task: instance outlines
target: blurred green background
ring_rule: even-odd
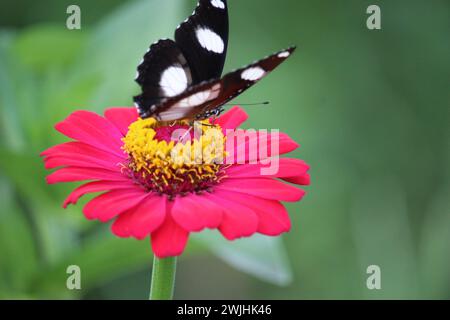
[[[230,243],[211,232],[194,236],[178,265],[176,298],[327,299],[387,299],[450,298],[450,133],[449,129],[450,23],[450,3],[445,0],[350,1],[250,0],[230,0],[230,39],[226,70],[230,70],[292,44],[300,46],[297,53],[270,76],[237,100],[242,103],[270,100],[270,106],[247,108],[250,118],[245,127],[282,129],[303,145],[292,155],[306,160],[311,166],[312,183],[303,202],[287,205],[294,225],[291,232],[279,238],[255,237]],[[160,38],[171,37],[177,24],[191,13],[196,1],[174,0],[99,1],[77,0],[82,16],[82,29],[70,31],[66,26],[68,0],[2,0],[0,8],[0,298],[146,299],[148,291],[152,258],[149,241],[116,239],[109,231],[109,226],[85,220],[81,212],[82,203],[63,211],[60,204],[75,184],[47,186],[44,180],[46,174],[38,154],[45,148],[66,140],[54,131],[53,125],[78,108],[101,112],[108,106],[128,106],[138,89],[134,82],[135,68],[149,44]],[[66,287],[66,267],[72,264],[80,265],[82,272],[82,290],[69,291]],[[366,8],[371,4],[379,4],[382,14],[382,30],[366,29]],[[382,290],[367,290],[366,270],[369,265],[380,265]]]

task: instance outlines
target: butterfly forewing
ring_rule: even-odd
[[[141,117],[148,117],[164,112],[160,109],[167,99],[184,93],[192,86],[208,80],[220,78],[225,60],[228,42],[228,10],[226,0],[199,0],[198,4],[192,15],[176,28],[175,41],[169,40],[161,40],[151,46],[138,68],[136,82],[141,86],[142,94],[134,97],[135,103]],[[204,98],[199,95],[189,100],[194,102]],[[176,111],[171,114],[182,114]]]
[[[219,97],[211,104],[206,107],[205,111],[220,107],[242,93],[264,77],[290,56],[295,51],[295,47],[293,47],[283,50],[269,56],[242,68],[238,69],[227,74],[221,79],[221,91]]]
[[[169,121],[185,118],[192,119],[200,119],[208,117],[212,110],[217,109],[243,92],[253,85],[269,73],[285,60],[294,52],[295,48],[294,47],[278,52],[254,63],[226,74],[222,79],[214,80],[190,87],[187,91],[177,96],[168,99],[161,104],[156,106],[160,112],[156,115],[160,120]]]
[[[198,84],[204,81],[220,78],[224,65],[227,51],[229,27],[228,22],[228,9],[226,0],[200,0],[196,8],[191,16],[178,26],[175,32],[175,40],[186,58],[191,68],[194,84]]]

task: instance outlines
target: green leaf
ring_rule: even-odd
[[[292,273],[283,244],[280,238],[269,237],[257,234],[250,237],[237,240],[231,242],[226,240],[216,231],[203,231],[200,233],[194,234],[192,238],[208,248],[211,252],[236,269],[247,273],[267,282],[282,286],[287,285],[292,281]]]

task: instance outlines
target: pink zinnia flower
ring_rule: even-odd
[[[75,204],[84,194],[104,192],[91,200],[84,206],[83,212],[87,219],[97,219],[104,222],[114,219],[111,230],[116,236],[143,239],[150,235],[153,252],[159,258],[179,255],[183,252],[191,232],[198,232],[206,228],[218,229],[227,240],[250,236],[257,232],[272,237],[291,230],[290,218],[281,201],[298,201],[304,196],[304,191],[285,182],[302,185],[309,185],[308,166],[301,160],[286,158],[279,159],[278,171],[264,175],[260,174],[269,158],[288,153],[297,148],[298,144],[285,134],[270,134],[259,132],[244,139],[236,138],[240,131],[233,131],[248,118],[246,114],[240,107],[235,107],[211,123],[206,119],[202,139],[197,139],[191,130],[184,133],[182,141],[171,141],[174,131],[188,129],[187,123],[182,121],[170,124],[159,123],[154,119],[140,119],[134,108],[113,108],[106,110],[104,117],[88,111],[77,111],[55,126],[58,131],[75,140],[52,147],[42,153],[47,169],[59,168],[46,178],[49,184],[90,180],[73,191],[62,205]],[[186,149],[193,150],[192,160],[199,156],[194,150],[198,147],[202,155],[208,154],[201,164],[177,162],[171,155]],[[214,141],[211,130],[218,128],[221,136],[226,138],[216,151],[210,152]],[[226,164],[216,163],[213,159],[222,149]],[[239,152],[243,152],[245,163],[237,164]],[[278,150],[272,151],[269,146],[272,142],[279,145]],[[261,148],[268,150],[266,156],[261,156]],[[257,143],[257,153],[250,150]]]

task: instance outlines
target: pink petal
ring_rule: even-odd
[[[151,241],[152,249],[155,255],[159,258],[163,258],[173,256],[177,256],[182,254],[186,246],[189,234],[186,230],[179,226],[173,219],[171,215],[171,204],[170,202],[167,208],[165,221],[163,223],[158,229],[151,234]]]
[[[71,138],[90,145],[107,152],[111,152],[121,157],[122,157],[124,153],[121,149],[122,143],[121,138],[123,137],[121,133],[114,125],[104,118],[92,112],[84,111],[76,111],[63,121],[57,124],[55,127],[58,131]]]
[[[166,197],[154,195],[155,196],[150,196],[144,199],[139,205],[132,209],[119,215],[119,216],[114,222],[112,226],[112,232],[119,237],[126,237],[133,236],[138,239],[143,239],[161,226],[165,218],[166,212]]]
[[[232,164],[256,163],[257,161],[291,152],[300,146],[286,134],[282,133],[275,134],[262,131],[254,132],[239,129],[233,132],[229,132],[227,135],[226,150],[229,153],[226,159],[225,163]],[[272,150],[272,143],[274,143],[273,148],[277,149]],[[278,148],[275,147],[278,143]]]
[[[235,129],[248,119],[248,116],[246,112],[241,108],[237,106],[234,106],[228,111],[222,115],[217,119],[215,123],[220,125],[222,129]]]
[[[48,175],[46,179],[48,184],[53,184],[63,182],[71,182],[87,180],[98,180],[121,181],[130,181],[130,179],[122,173],[104,169],[94,168],[66,167],[68,168],[61,168],[49,175]]]
[[[87,203],[83,209],[84,216],[89,219],[97,219],[103,222],[105,222],[120,214],[133,208],[141,202],[146,197],[150,195],[141,188],[137,187],[135,189],[119,190],[113,190],[96,197]]]
[[[227,177],[231,179],[236,178],[241,178],[266,177],[264,178],[273,177],[283,178],[292,177],[302,177],[306,174],[310,167],[302,160],[289,158],[280,158],[278,165],[278,171],[273,174],[267,175],[266,172],[262,171],[263,168],[269,168],[271,165],[263,164],[259,163],[255,164],[248,164],[234,165],[226,169],[226,173]],[[271,164],[275,166],[276,163]]]
[[[126,158],[126,154],[124,153],[120,156],[114,154],[110,152],[107,152],[100,150],[97,148],[81,142],[76,141],[68,142],[53,146],[42,152],[40,155],[42,157],[67,156],[77,155],[90,156],[97,158],[101,158],[102,160],[107,161],[112,163],[116,163],[123,162]]]
[[[302,190],[295,187],[274,179],[264,178],[246,178],[244,179],[224,179],[220,184],[216,186],[216,189],[243,193],[267,199],[292,202],[299,201],[304,196],[305,192]]]
[[[90,168],[99,168],[119,172],[123,166],[124,160],[120,160],[119,162],[111,162],[107,159],[93,155],[65,153],[61,153],[60,155],[56,156],[49,156],[44,159],[45,169],[51,169],[59,167],[70,166]]]
[[[105,112],[105,117],[112,123],[117,127],[124,136],[127,134],[129,125],[137,120],[139,116],[138,115],[136,108],[132,107],[118,107],[114,108],[108,108]]]
[[[216,205],[215,203],[208,199],[206,195],[200,195],[190,194],[184,197],[176,197],[172,210],[172,216],[176,223],[177,223],[186,230],[191,231],[200,231],[206,228],[217,228],[222,220],[222,208]]]
[[[308,174],[306,174],[302,176],[289,177],[281,178],[284,180],[288,182],[300,185],[310,185],[310,175]]]
[[[82,185],[77,188],[68,196],[64,202],[63,207],[66,208],[70,204],[76,204],[79,199],[84,195],[90,193],[94,193],[104,191],[109,191],[119,189],[126,189],[135,188],[131,181],[95,181]]]
[[[279,201],[262,199],[254,196],[251,196],[240,193],[220,191],[228,199],[233,199],[233,201],[237,202],[249,208],[257,214],[258,218],[258,224],[257,231],[265,235],[276,236],[282,233],[290,230],[291,226],[290,218],[286,209]]]
[[[217,190],[208,196],[221,206],[224,212],[222,221],[219,227],[219,230],[226,239],[231,240],[252,235],[257,231],[258,222],[258,218],[255,212],[251,209],[234,201],[234,198],[229,198],[230,194],[229,192],[222,192],[221,190]]]

